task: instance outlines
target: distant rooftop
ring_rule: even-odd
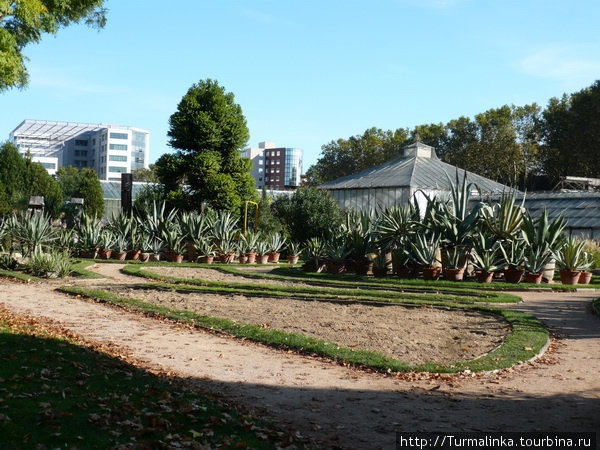
[[[92,124],[69,122],[31,120],[27,119],[17,126],[11,134],[30,138],[50,138],[54,140],[66,141],[87,131],[96,131],[105,128],[113,128],[139,130],[139,128],[109,124]]]
[[[498,193],[509,191],[509,187],[468,171],[456,167],[439,160],[433,147],[418,142],[403,148],[403,152],[401,156],[392,159],[378,166],[322,184],[320,187],[328,190],[381,188],[388,187],[407,187],[448,191],[456,178],[457,173],[461,180],[466,172],[467,178],[467,183],[474,183],[483,193]]]

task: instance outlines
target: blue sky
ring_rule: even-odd
[[[234,93],[248,121],[251,147],[264,140],[305,149],[304,169],[317,160],[323,143],[357,134],[372,126],[387,129],[443,122],[463,115],[470,116],[504,104],[546,103],[552,97],[581,90],[600,78],[600,3],[596,0],[356,0],[180,0],[169,2],[150,0],[108,0],[108,24],[101,32],[82,26],[67,28],[26,49],[31,78],[28,89],[0,94],[0,139],[4,139],[24,119],[54,120],[93,123],[112,123],[148,129],[151,133],[151,162],[170,149],[167,144],[168,119],[189,87],[200,79],[213,78]]]

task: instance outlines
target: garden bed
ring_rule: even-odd
[[[199,293],[181,293],[169,291],[144,290],[121,287],[112,287],[108,290],[115,294],[178,310],[186,310],[208,316],[226,318],[231,320],[284,331],[336,343],[342,346],[380,353],[412,365],[418,365],[430,362],[447,363],[471,360],[490,351],[499,346],[510,331],[510,327],[499,316],[484,314],[475,311],[449,310],[434,308],[408,308],[404,306],[376,306],[357,304],[346,305],[323,302],[310,302],[303,300],[262,298],[237,295],[219,295]]]

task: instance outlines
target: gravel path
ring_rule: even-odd
[[[434,377],[408,376],[402,379],[370,373],[291,353],[284,353],[248,342],[194,330],[124,312],[108,306],[67,297],[53,291],[53,284],[21,284],[0,280],[0,304],[17,313],[51,319],[89,340],[120,345],[135,358],[190,379],[202,389],[248,407],[290,429],[318,440],[325,446],[342,446],[352,448],[394,448],[395,431],[600,431],[600,320],[590,312],[590,300],[600,295],[599,291],[585,291],[574,293],[520,293],[526,301],[513,307],[532,312],[547,322],[558,335],[549,354],[537,362],[487,376]],[[110,277],[106,282],[140,282],[118,273],[119,265],[102,265],[98,271]]]

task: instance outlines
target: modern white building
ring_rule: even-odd
[[[253,168],[251,173],[255,180],[255,184],[258,189],[265,187],[271,190],[294,190],[301,185],[302,165],[302,150],[297,148],[278,147],[274,142],[260,142],[257,148],[248,148],[240,151],[242,157],[250,159],[253,165]]]
[[[149,168],[149,132],[142,129],[118,125],[102,124],[90,124],[48,121],[25,120],[10,133],[9,139],[15,144],[22,155],[30,154],[33,160],[41,163],[53,176],[60,167],[71,166],[80,169],[86,167],[93,168],[97,173],[100,180],[113,181],[121,181],[121,173],[129,173],[138,168]]]

